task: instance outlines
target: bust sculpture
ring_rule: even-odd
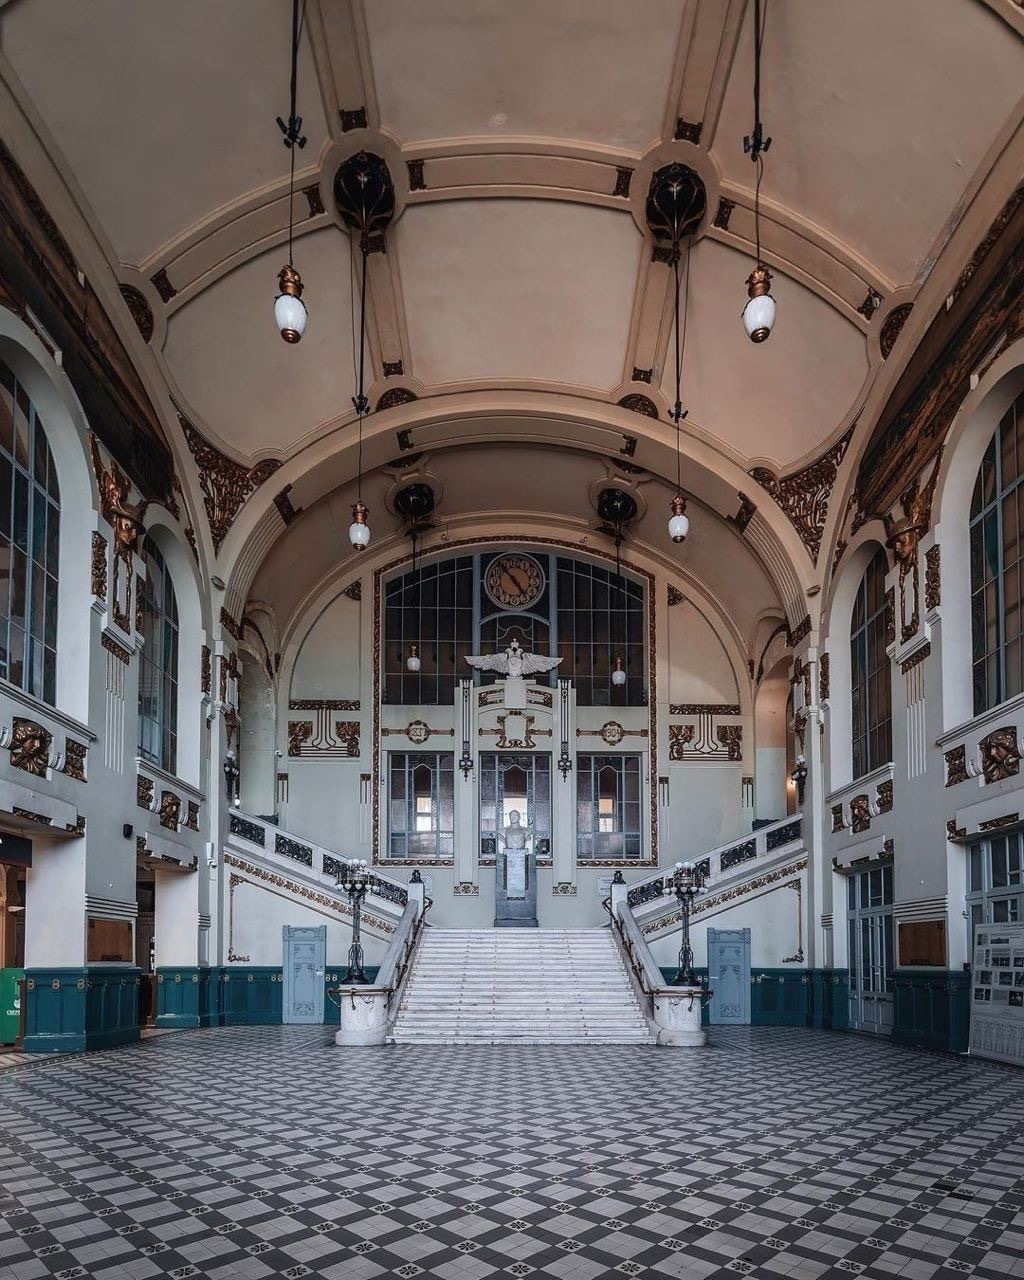
[[[526,851],[527,842],[532,830],[530,826],[521,824],[521,814],[516,810],[511,810],[508,816],[509,820],[508,825],[502,830],[502,838],[506,852],[522,853]]]

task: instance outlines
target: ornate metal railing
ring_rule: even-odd
[[[271,825],[266,824],[248,814],[233,809],[229,816],[229,834],[258,847],[266,858],[280,857],[305,868],[323,885],[326,880],[331,888],[336,883],[345,863],[345,859],[312,842],[304,841]],[[406,885],[374,869],[370,882],[369,894],[404,911],[409,902],[409,893]],[[272,833],[273,844],[267,838]]]
[[[801,839],[803,814],[798,814],[769,825],[709,852],[695,864],[708,882],[713,883],[723,876],[746,864],[762,859],[783,847]],[[627,896],[627,903],[632,910],[637,910],[662,897],[664,892],[664,871],[657,871],[631,884]]]

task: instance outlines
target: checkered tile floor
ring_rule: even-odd
[[[150,1277],[292,1277],[478,1280],[493,1276],[610,1277],[912,1277],[1024,1277],[1024,1074],[1009,1067],[919,1052],[850,1035],[787,1029],[716,1028],[710,1049],[695,1052],[636,1047],[395,1046],[381,1049],[336,1050],[326,1027],[198,1030],[115,1051],[15,1066],[0,1074],[0,1280]]]

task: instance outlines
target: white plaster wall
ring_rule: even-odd
[[[751,928],[751,968],[772,968],[781,966],[784,958],[797,954],[799,936],[798,895],[795,889],[782,886],[756,898],[719,913],[709,919],[696,921],[690,931],[696,966],[707,965],[707,931],[709,927],[723,930]],[[651,945],[657,964],[664,968],[674,967],[677,961],[681,934],[677,932],[655,939]],[[794,967],[800,967],[800,962],[793,962]]]
[[[326,915],[279,896],[245,881],[233,890],[234,905],[233,952],[236,957],[248,957],[243,963],[264,966],[280,966],[283,958],[282,926],[327,926],[327,962],[329,966],[345,965],[351,940],[351,926],[330,915]],[[370,934],[364,927],[361,937],[367,965],[380,965],[390,941]]]

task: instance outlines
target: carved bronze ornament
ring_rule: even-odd
[[[168,829],[177,830],[180,821],[181,805],[181,799],[175,792],[164,790],[161,794],[159,809],[159,821],[161,826]]]
[[[851,831],[856,834],[866,831],[870,828],[870,802],[867,794],[861,794],[853,797],[850,801]]]
[[[11,766],[41,778],[47,778],[52,736],[42,725],[24,718],[14,717],[12,725],[12,738],[10,748],[10,760]]]
[[[941,550],[940,545],[936,544],[926,551],[925,560],[926,564],[925,581],[925,607],[928,612],[939,607],[941,600],[941,581],[940,572]]]
[[[89,437],[95,474],[99,491],[99,504],[101,517],[112,526],[114,531],[115,555],[129,559],[136,552],[139,537],[143,530],[143,517],[148,505],[147,500],[134,505],[127,501],[130,485],[128,480],[115,461],[111,460],[109,469],[103,465],[96,436],[91,431]]]
[[[945,787],[950,787],[966,781],[969,777],[966,761],[966,746],[962,744],[945,752],[944,757],[946,768],[946,776]]]
[[[68,738],[65,743],[65,759],[63,769],[64,774],[74,780],[83,782],[87,781],[85,769],[88,749],[87,745]]]
[[[91,589],[93,595],[105,601],[107,594],[107,541],[99,531],[93,531],[92,536],[91,575]]]
[[[876,790],[876,795],[877,807],[879,814],[891,811],[893,807],[893,780],[889,779],[878,784]]]
[[[179,410],[178,415],[185,437],[198,469],[201,489],[215,553],[219,550],[243,504],[282,464],[279,460],[269,459],[248,467],[231,459],[207,441]]]
[[[827,517],[830,497],[839,467],[848,448],[853,430],[852,425],[841,438],[813,463],[789,476],[779,477],[765,467],[754,468],[749,473],[771,496],[790,520],[808,551],[813,563],[816,565]]]
[[[979,746],[983,776],[986,784],[1002,781],[1017,775],[1020,768],[1020,754],[1015,726],[1006,726],[993,731],[981,739]]]
[[[313,721],[289,721],[288,726],[288,757],[297,757],[301,755],[302,744],[310,739],[313,733]]]
[[[928,481],[923,487],[916,478],[901,496],[901,504],[904,514],[898,521],[889,513],[884,513],[883,520],[886,532],[886,545],[892,550],[899,572],[901,643],[905,643],[917,632],[919,625],[919,577],[918,552],[920,541],[930,527],[932,503],[942,455],[941,447]],[[908,615],[905,584],[909,575],[912,581],[913,603]]]
[[[669,759],[673,761],[679,761],[684,758],[683,753],[684,748],[694,740],[695,727],[692,723],[685,725],[669,725]]]

